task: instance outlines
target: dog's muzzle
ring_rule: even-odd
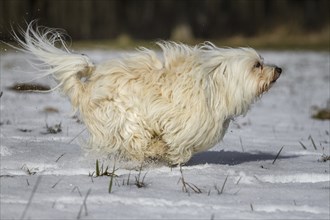
[[[276,81],[280,76],[282,72],[282,69],[278,67],[275,67],[274,72],[273,81],[272,79],[271,83],[275,83]]]

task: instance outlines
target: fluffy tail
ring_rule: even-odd
[[[13,32],[13,36],[22,48],[15,48],[19,50],[37,57],[36,62],[31,63],[34,67],[43,72],[43,76],[52,75],[59,84],[51,91],[59,87],[71,100],[72,106],[77,107],[79,102],[79,95],[81,95],[84,89],[84,86],[81,78],[90,76],[93,72],[95,68],[90,59],[86,55],[70,53],[63,39],[63,32],[55,29],[39,27],[32,21],[28,26],[26,30],[20,29],[20,34],[25,39],[21,40],[15,32]]]

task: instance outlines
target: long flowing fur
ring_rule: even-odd
[[[103,153],[116,153],[126,158],[142,161],[148,159],[166,160],[171,164],[186,163],[194,153],[209,149],[222,139],[232,118],[246,113],[250,106],[263,92],[267,91],[279,76],[280,72],[275,71],[276,67],[264,65],[261,57],[252,48],[219,48],[209,42],[193,47],[172,42],[161,42],[157,43],[163,53],[159,54],[151,50],[142,48],[119,59],[115,59],[95,66],[87,56],[71,53],[63,42],[60,34],[55,29],[33,29],[31,23],[23,34],[25,41],[21,40],[16,36],[24,51],[35,56],[45,64],[43,71],[54,76],[59,86],[69,97],[73,106],[79,110],[90,133],[89,147]],[[55,46],[59,43],[61,48]],[[82,81],[83,76],[86,80]]]
[[[69,51],[63,39],[63,32],[59,30],[42,27],[38,27],[35,22],[31,22],[25,31],[22,29],[19,30],[20,34],[24,37],[24,40],[20,39],[18,35],[14,32],[13,33],[14,38],[22,48],[15,48],[17,49],[31,55],[35,56],[38,60],[33,63],[34,67],[42,72],[42,77],[49,75],[52,75],[58,83],[58,85],[55,89],[61,86],[61,89],[70,99],[74,107],[77,107],[78,103],[77,102],[79,94],[83,93],[84,87],[80,80],[83,77],[91,75],[94,70],[94,66],[90,59],[86,55],[78,54],[74,54]],[[56,47],[58,44],[61,48]],[[36,26],[35,30],[33,27]]]

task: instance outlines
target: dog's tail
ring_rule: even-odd
[[[79,94],[82,94],[84,88],[84,84],[81,79],[89,77],[93,73],[95,68],[92,62],[86,55],[73,53],[69,51],[63,39],[63,31],[44,27],[39,27],[32,21],[28,26],[26,30],[20,29],[19,31],[24,39],[20,39],[14,31],[13,36],[22,48],[15,48],[36,57],[36,62],[31,63],[39,70],[43,72],[42,76],[52,75],[58,83],[58,85],[50,91],[60,88],[71,100],[73,106],[77,108],[79,100]]]

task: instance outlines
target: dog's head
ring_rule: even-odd
[[[218,92],[226,94],[226,98],[227,106],[233,107],[235,114],[241,114],[247,111],[249,105],[257,98],[261,96],[264,92],[268,91],[280,76],[282,72],[282,69],[274,65],[269,65],[265,64],[263,59],[253,48],[235,48],[237,49],[230,48],[226,49],[218,48],[213,45],[208,45],[203,47],[205,56],[204,65],[207,69],[204,71],[211,75],[213,79],[217,80],[219,90]],[[221,96],[224,94],[217,94]]]
[[[262,59],[260,55],[256,56],[250,55],[248,59],[247,65],[248,65],[250,69],[250,73],[247,73],[247,77],[246,80],[250,80],[252,81],[254,85],[255,95],[257,97],[261,95],[265,92],[269,90],[270,88],[276,81],[280,76],[282,72],[281,68],[274,65],[269,65],[264,63],[263,58]],[[252,54],[256,53],[253,49],[249,49],[249,50],[253,50]]]

